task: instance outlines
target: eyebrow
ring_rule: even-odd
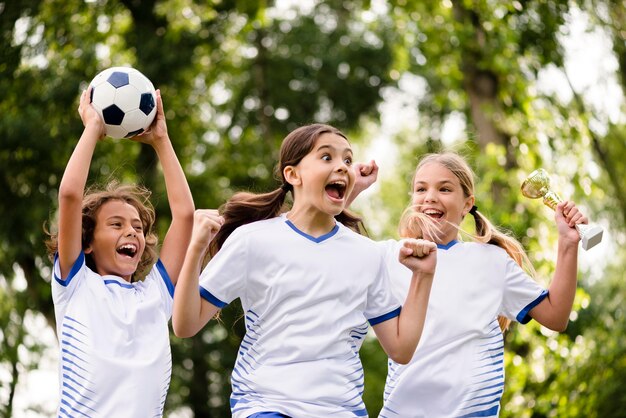
[[[107,218],[106,217],[106,221],[120,220],[124,220],[127,219],[122,216],[118,215],[113,215]],[[132,218],[131,219],[131,223],[134,222],[139,222],[143,223],[140,217],[134,217]]]
[[[333,146],[328,144],[324,144],[324,145],[319,146],[316,151],[318,151],[322,150],[326,148],[333,150],[336,150],[337,148]],[[352,149],[349,147],[345,147],[347,148],[344,148],[343,152],[348,152],[353,153]]]
[[[449,184],[454,185],[454,182],[450,180],[445,180],[441,181],[434,184],[440,185]],[[427,182],[418,180],[418,181],[415,182],[415,185],[422,184],[427,184]]]

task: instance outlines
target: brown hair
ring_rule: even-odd
[[[476,209],[469,212],[474,216],[475,224],[475,234],[467,234],[477,242],[492,244],[502,248],[523,268],[533,276],[535,275],[534,269],[522,245],[513,237],[495,226],[482,214]],[[462,156],[450,151],[426,154],[418,162],[412,182],[412,188],[415,181],[415,175],[424,165],[434,162],[441,164],[449,170],[458,178],[465,197],[474,196],[474,173]],[[414,237],[421,238],[424,230],[431,236],[436,236],[438,231],[431,219],[415,211],[411,205],[404,212],[400,222],[400,234],[404,237]],[[507,318],[499,316],[498,321],[502,330],[506,330],[511,321]]]
[[[310,124],[298,128],[289,133],[284,139],[280,149],[279,162],[275,170],[275,177],[282,183],[279,187],[271,192],[259,194],[247,192],[240,192],[231,197],[220,209],[224,219],[224,223],[215,237],[210,244],[209,253],[212,257],[217,253],[227,238],[237,227],[260,220],[269,219],[277,216],[284,211],[285,199],[289,191],[293,192],[293,188],[285,179],[283,173],[284,169],[289,166],[297,166],[304,157],[312,151],[316,141],[321,135],[328,133],[335,134],[347,139],[343,133],[334,127],[323,124]],[[359,233],[364,229],[361,219],[347,210],[343,210],[335,219]]]
[[[93,186],[87,189],[84,195],[82,205],[82,249],[85,250],[92,242],[96,225],[97,213],[104,203],[115,200],[124,202],[136,208],[139,214],[142,224],[146,245],[137,269],[131,278],[135,281],[145,273],[149,267],[153,265],[157,258],[157,252],[158,238],[153,229],[155,221],[155,211],[149,200],[151,192],[144,187],[136,185],[121,184],[114,179],[103,187]],[[49,257],[52,259],[58,250],[58,233],[48,232],[49,238],[46,242]],[[85,254],[86,265],[96,272],[95,263],[91,254]]]

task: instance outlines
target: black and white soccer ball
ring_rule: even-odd
[[[139,71],[130,67],[112,67],[104,70],[95,76],[89,85],[92,87],[90,101],[104,121],[106,135],[115,138],[130,138],[143,132],[150,126],[156,114],[156,94],[155,89],[151,81]]]

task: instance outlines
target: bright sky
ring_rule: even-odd
[[[567,50],[566,67],[570,78],[577,92],[583,94],[588,102],[596,108],[598,122],[623,120],[624,116],[620,111],[620,106],[623,102],[622,91],[615,78],[617,63],[610,50],[611,41],[606,35],[598,31],[588,33],[586,17],[579,12],[574,11],[569,27],[571,34],[562,40]],[[56,338],[54,333],[41,318],[27,317],[23,323],[37,339],[48,347],[37,371],[21,372],[14,403],[14,416],[26,418],[48,417],[53,415],[56,408],[58,387],[57,373],[58,359]],[[418,119],[416,112],[418,102],[423,90],[423,81],[416,77],[408,74],[400,78],[399,89],[387,89],[384,93],[384,102],[381,106],[381,123],[376,142],[372,148],[364,153],[376,157],[381,170],[381,176],[393,170],[395,158],[391,138],[407,125],[415,124]],[[540,75],[539,88],[545,91],[555,91],[565,102],[571,98],[571,92],[563,75],[556,68],[549,68]],[[443,137],[444,142],[452,143],[462,135],[465,123],[461,115],[453,115],[444,128]],[[583,265],[591,266],[596,263],[598,255],[609,252],[595,248],[586,259],[581,257]],[[605,237],[601,246],[610,241],[610,231],[605,227]],[[190,416],[189,411],[180,411],[176,416],[180,418]],[[278,0],[278,4],[294,4],[287,0]],[[26,281],[16,280],[17,286],[24,286]],[[0,371],[0,378],[4,381],[5,371]],[[19,354],[25,358],[30,354],[24,352]],[[373,187],[370,193],[375,193],[377,188]],[[39,412],[28,409],[36,407]],[[0,392],[0,400],[5,396]],[[381,4],[379,0],[372,4]],[[364,154],[365,159],[372,158]]]

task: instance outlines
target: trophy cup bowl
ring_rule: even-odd
[[[533,199],[543,198],[544,204],[554,210],[557,204],[563,200],[553,191],[550,188],[550,179],[548,173],[542,169],[537,169],[530,174],[524,181],[521,186],[521,191],[524,196]],[[583,249],[588,250],[602,241],[603,229],[597,225],[576,224],[575,226],[581,238]]]

